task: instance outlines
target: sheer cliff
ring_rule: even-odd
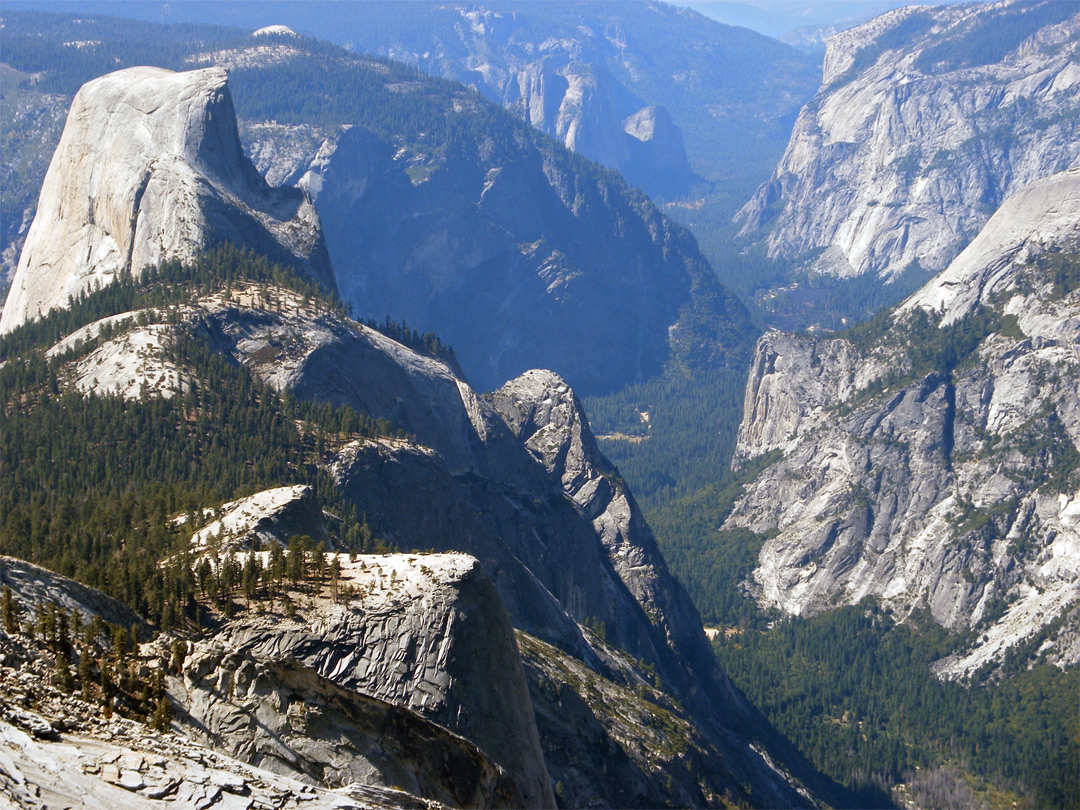
[[[1076,61],[1080,16],[1070,3],[1044,2],[905,8],[895,10],[829,39],[821,89],[800,113],[786,151],[774,173],[738,214],[743,236],[763,242],[769,255],[795,261],[817,272],[844,277],[872,274],[889,283],[912,267],[936,272],[944,269],[972,239],[1006,198],[1038,179],[1078,165],[1080,77]]]
[[[331,290],[336,287],[315,209],[300,191],[269,188],[243,155],[224,70],[173,73],[153,68],[131,68],[89,83],[76,96],[38,202],[37,227],[30,227],[0,322],[2,332],[66,304],[69,298],[166,260],[191,259],[201,250],[221,241],[245,245],[289,265]]]
[[[1080,247],[1080,170],[1072,169],[1037,182],[1009,198],[950,267],[897,308],[834,339],[805,339],[769,332],[759,341],[750,373],[736,464],[775,449],[784,455],[752,482],[727,522],[767,535],[749,586],[761,603],[804,616],[873,595],[901,614],[926,606],[939,623],[956,630],[977,630],[976,640],[939,665],[942,677],[962,677],[987,664],[997,666],[1007,654],[1046,655],[1063,665],[1077,662],[1075,635],[1078,466],[1080,438],[1076,397],[1078,365],[1077,252]]]

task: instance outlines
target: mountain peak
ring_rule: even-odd
[[[188,260],[212,244],[226,242],[249,246],[333,289],[334,281],[317,213],[303,193],[294,189],[270,189],[246,157],[241,146],[225,69],[217,67],[178,73],[154,67],[131,67],[88,82],[76,95],[42,189],[35,221],[30,228],[0,324],[3,333],[65,304],[73,296],[167,260]]]

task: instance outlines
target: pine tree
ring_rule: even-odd
[[[93,660],[89,646],[84,646],[80,654],[78,669],[78,677],[82,691],[82,696],[84,700],[89,700],[90,696],[90,687],[92,680],[92,672]]]
[[[74,688],[74,684],[66,651],[60,650],[55,653],[53,676],[53,684],[64,693],[70,694]]]
[[[149,725],[153,729],[159,731],[165,731],[169,730],[174,716],[174,710],[168,698],[163,694],[158,700]]]
[[[16,634],[18,627],[18,610],[15,598],[12,590],[8,585],[4,585],[0,599],[0,612],[2,612],[3,620],[6,632],[10,635]]]

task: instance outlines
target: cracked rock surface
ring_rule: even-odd
[[[978,641],[937,665],[938,675],[954,679],[998,662],[1020,644],[1031,658],[1044,653],[1062,666],[1079,662],[1075,606],[1080,600],[1080,492],[1073,460],[1080,444],[1080,409],[1075,398],[1080,376],[1080,292],[1054,281],[1053,261],[1076,261],[1080,215],[1080,170],[1073,169],[1035,183],[1006,202],[965,252],[945,271],[893,312],[883,334],[858,348],[849,338],[803,339],[771,332],[760,338],[752,363],[735,464],[775,451],[783,454],[748,485],[726,524],[768,534],[749,587],[762,604],[803,616],[873,595],[902,613],[925,606],[942,625],[959,630],[979,628]],[[924,330],[971,329],[977,312],[994,312],[995,324],[954,367],[931,369],[913,367],[912,350],[898,336],[920,319]]]

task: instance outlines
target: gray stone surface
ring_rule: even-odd
[[[257,249],[274,260],[288,264],[329,289],[336,287],[316,211],[307,198],[295,189],[270,189],[243,153],[223,68],[176,73],[156,68],[130,68],[90,81],[76,96],[43,186],[34,224],[30,227],[0,321],[0,333],[66,304],[70,297],[169,259],[189,259],[212,244],[227,241]]]
[[[190,645],[181,677],[170,678],[170,689],[195,734],[230,755],[272,771],[293,774],[330,788],[355,782],[398,787],[416,795],[459,806],[553,806],[518,652],[505,608],[475,559],[460,555],[364,555],[353,561],[340,554],[341,575],[338,588],[351,594],[339,605],[325,591],[301,602],[296,619],[248,611],[205,640]]]
[[[979,627],[979,640],[937,667],[943,677],[960,677],[983,665],[1000,663],[1008,650],[1042,632],[1054,620],[1067,613],[1066,629],[1040,647],[1061,665],[1076,664],[1074,606],[1080,598],[1080,502],[1075,470],[1052,487],[1043,481],[1080,446],[1080,302],[1077,291],[1063,291],[1036,263],[1040,254],[1055,250],[1075,253],[1080,245],[1080,172],[1074,169],[1037,182],[1010,199],[950,267],[893,312],[894,330],[860,350],[845,339],[802,339],[771,332],[760,339],[751,369],[736,458],[737,465],[773,449],[784,454],[749,485],[726,524],[772,534],[760,552],[751,587],[761,603],[803,616],[874,595],[903,614],[922,605],[939,623],[958,630]],[[952,373],[915,374],[876,394],[867,388],[911,369],[912,359],[897,334],[910,321],[926,312],[932,328],[960,324],[979,302],[1016,321],[990,333]]]
[[[925,270],[942,271],[972,239],[1003,200],[1034,181],[1080,164],[1080,71],[1075,60],[1080,41],[1080,12],[1068,16],[1068,4],[1048,3],[1066,20],[1045,26],[1027,36],[1011,33],[1025,31],[1025,7],[999,3],[899,8],[829,39],[821,91],[801,111],[786,151],[774,173],[739,213],[743,235],[763,240],[770,256],[806,261],[818,271],[841,276],[873,274],[890,281],[916,261]],[[1005,37],[1017,36],[999,60],[986,64],[976,32],[991,24]],[[1047,5],[1030,13],[1046,14]]]

